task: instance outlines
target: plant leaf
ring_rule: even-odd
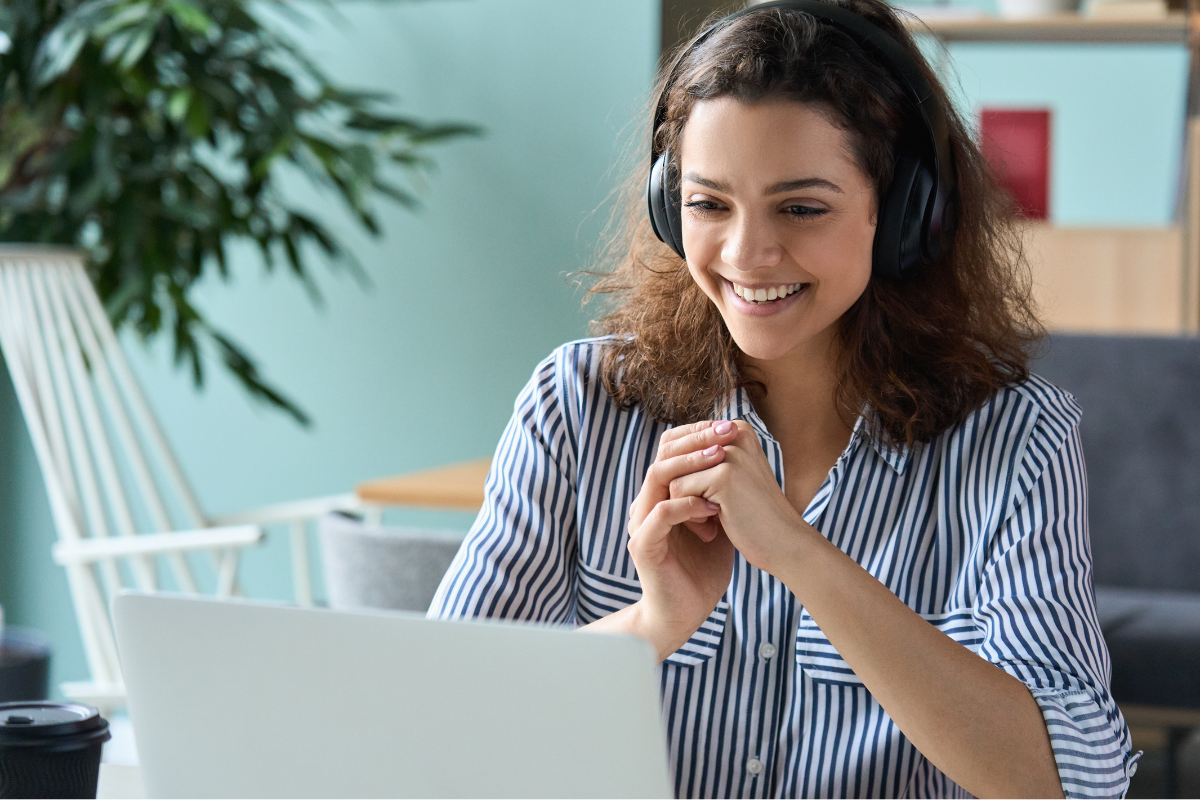
[[[290,415],[297,423],[306,428],[311,426],[311,419],[300,407],[277,390],[269,385],[260,377],[257,366],[243,350],[226,336],[210,328],[209,335],[217,345],[222,359],[228,368],[241,379],[243,384],[253,397],[267,402],[279,408]]]
[[[143,0],[126,6],[115,13],[106,20],[91,29],[90,36],[98,40],[102,40],[114,35],[123,28],[131,27],[145,19],[152,9],[151,4]]]
[[[61,26],[53,31],[40,44],[36,53],[33,65],[34,84],[38,87],[43,87],[70,69],[87,40],[87,33],[81,30],[70,30],[65,26]]]
[[[177,124],[185,118],[192,99],[193,93],[191,89],[187,88],[177,90],[172,96],[167,106],[167,117]]]
[[[264,378],[243,349],[211,326],[191,300],[194,289],[210,274],[228,275],[227,255],[242,242],[255,245],[268,272],[278,259],[319,303],[314,260],[332,269],[348,270],[365,289],[372,284],[353,251],[314,217],[291,207],[291,166],[345,210],[372,236],[383,233],[373,204],[379,197],[413,210],[425,188],[421,175],[432,167],[428,145],[480,131],[472,125],[426,121],[393,111],[397,101],[390,93],[339,86],[288,36],[258,21],[261,9],[305,15],[291,0],[0,0],[0,25],[13,45],[0,59],[9,73],[0,86],[0,240],[84,245],[89,253],[88,271],[115,327],[128,326],[144,339],[170,337],[175,361],[200,385],[216,357],[253,396],[307,424],[307,415]],[[330,0],[316,0],[318,10],[338,11]]]
[[[208,34],[215,24],[210,16],[197,6],[183,0],[173,0],[167,4],[167,11],[171,18],[182,28],[203,35]]]
[[[126,48],[120,59],[119,66],[122,71],[130,71],[141,59],[153,40],[154,31],[152,27],[147,26],[137,30],[130,43]]]

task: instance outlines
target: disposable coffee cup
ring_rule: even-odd
[[[70,702],[0,702],[0,798],[96,798],[102,744],[111,738],[107,723],[94,707]]]
[[[48,697],[51,652],[48,641],[35,631],[7,626],[0,630],[0,703],[23,701],[42,701]]]

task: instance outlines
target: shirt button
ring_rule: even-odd
[[[746,763],[746,768],[749,773],[753,775],[761,774],[764,770],[764,765],[758,758],[750,758]]]
[[[777,653],[777,649],[775,645],[769,642],[767,642],[760,645],[759,652],[760,657],[764,659],[770,659]]]

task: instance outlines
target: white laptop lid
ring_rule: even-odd
[[[633,637],[583,634],[562,628],[507,623],[428,621],[416,615],[388,612],[353,613],[126,592],[114,604],[116,630],[145,787],[150,797],[666,797],[670,794],[656,670],[651,645]]]

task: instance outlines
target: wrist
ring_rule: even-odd
[[[680,648],[688,639],[694,631],[684,633],[678,630],[679,626],[668,624],[661,614],[656,614],[644,598],[624,609],[628,614],[629,630],[652,645],[655,649],[657,659],[660,663]]]
[[[813,569],[818,569],[822,547],[831,545],[822,534],[802,519],[791,529],[776,552],[770,573],[779,579],[799,598],[801,587],[812,582],[809,577]]]

